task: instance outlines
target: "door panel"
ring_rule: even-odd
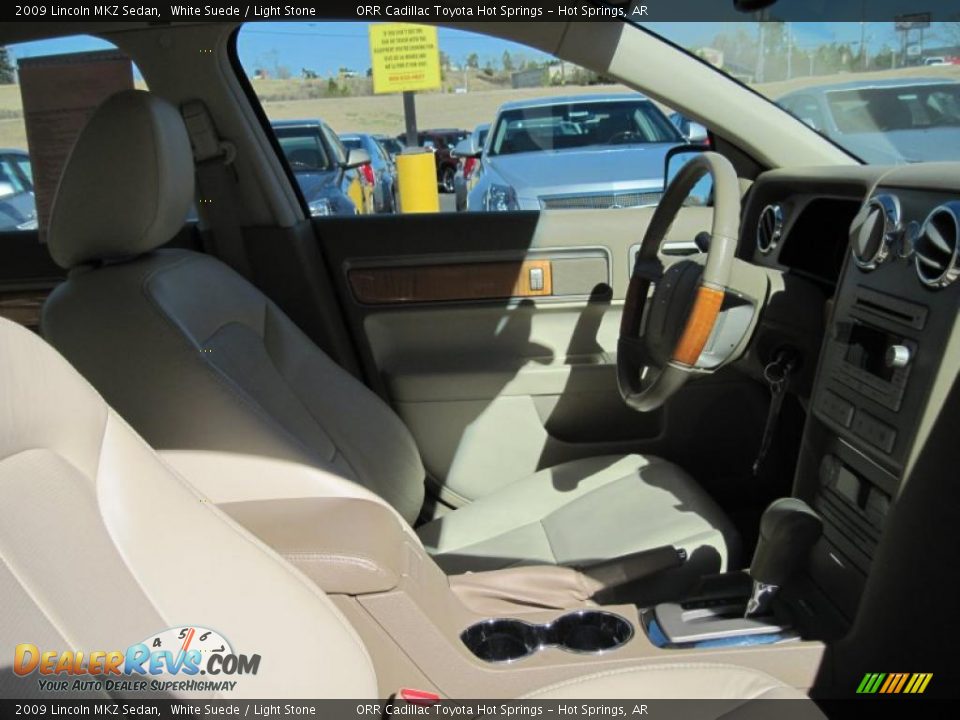
[[[741,387],[739,376],[722,373],[713,380],[689,385],[667,409],[643,415],[624,408],[616,384],[616,345],[633,248],[641,239],[653,212],[649,209],[500,214],[456,214],[317,221],[316,226],[370,381],[396,408],[416,438],[427,469],[447,500],[457,504],[476,498],[545,467],[571,459],[603,454],[637,452],[677,455],[704,438],[698,412],[708,409],[723,423],[717,399]],[[681,213],[667,241],[689,245],[698,232],[709,229],[711,210],[690,207]],[[531,292],[530,269],[544,270],[543,287]],[[684,257],[672,253],[663,257],[665,264]],[[762,417],[762,397],[758,397],[758,415]]]

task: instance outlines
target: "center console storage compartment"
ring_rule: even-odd
[[[623,617],[610,612],[590,610],[582,610],[565,614],[550,623],[536,624],[517,619],[501,618],[486,620],[470,626],[460,636],[462,641],[475,656],[487,662],[512,662],[531,655],[546,647],[555,647],[569,652],[586,654],[601,653],[616,649],[629,641],[634,633],[633,625]]]

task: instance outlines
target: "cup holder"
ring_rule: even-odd
[[[531,655],[544,647],[555,647],[570,652],[588,654],[597,654],[616,649],[626,643],[632,638],[634,631],[632,624],[619,615],[601,611],[586,610],[565,614],[551,623],[539,625],[516,619],[491,619],[472,625],[461,634],[461,640],[475,656],[487,662],[512,662]]]
[[[599,653],[617,648],[629,641],[633,634],[633,625],[620,616],[611,613],[592,611],[583,611],[564,615],[551,625],[556,645],[571,652],[586,653]]]

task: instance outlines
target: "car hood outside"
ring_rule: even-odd
[[[545,151],[485,157],[487,168],[491,173],[490,182],[507,184],[513,187],[519,197],[529,199],[558,194],[583,193],[636,189],[663,189],[665,155],[676,143],[609,147],[596,147],[574,150]]]
[[[294,171],[295,176],[305,198],[308,202],[319,197],[325,197],[338,191],[338,179],[339,171],[335,170],[327,171]]]

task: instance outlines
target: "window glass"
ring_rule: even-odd
[[[747,85],[865,163],[896,164],[960,159],[960,36],[954,21],[908,22],[783,22],[770,19],[777,14],[775,8],[756,13],[754,19],[739,22],[643,23],[644,28],[680,46],[720,71]]]
[[[448,27],[436,28],[440,82],[433,88],[416,90],[416,145],[429,151],[433,159],[440,212],[614,208],[656,205],[662,195],[666,153],[690,141],[667,119],[671,109],[607,78],[540,51],[497,38]],[[242,27],[237,37],[237,52],[242,67],[275,130],[290,122],[313,123],[324,137],[334,162],[346,161],[346,147],[367,150],[371,162],[320,184],[312,173],[290,164],[308,206],[314,198],[336,196],[351,200],[337,203],[337,214],[398,212],[398,165],[386,161],[404,152],[408,135],[403,98],[400,92],[382,92],[383,76],[377,77],[369,37],[387,31],[381,24],[346,22],[260,22]]]
[[[111,44],[90,36],[74,36],[15,44],[0,48],[0,223],[0,231],[39,231],[42,241],[47,216],[63,165],[75,138],[96,106],[114,92],[144,85],[136,66]]]

